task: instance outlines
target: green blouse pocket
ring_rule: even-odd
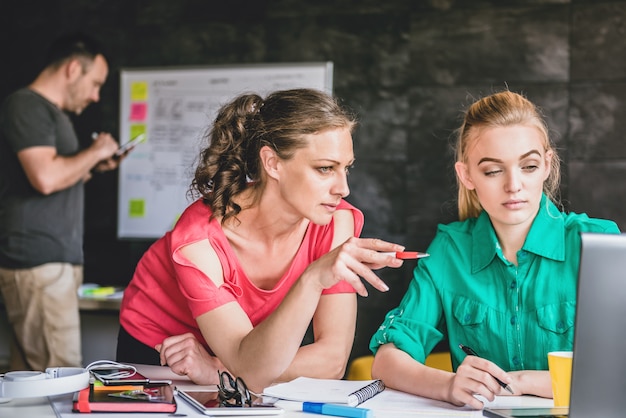
[[[566,334],[573,328],[575,319],[575,304],[571,302],[564,302],[562,303],[548,305],[537,309],[537,319],[540,327],[555,334]]]
[[[460,344],[464,344],[472,348],[482,355],[489,352],[489,347],[485,347],[485,336],[491,336],[488,305],[466,297],[457,295],[453,300],[448,326],[448,335],[450,343],[452,355],[452,361],[454,369],[463,361],[465,355],[456,348]]]
[[[480,324],[485,321],[487,306],[481,303],[460,296],[455,299],[453,310],[453,314],[457,322],[462,326],[475,326]]]

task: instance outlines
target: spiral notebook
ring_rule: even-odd
[[[345,404],[352,406],[359,405],[384,390],[385,386],[381,380],[370,380],[360,381],[321,379],[303,377],[299,377],[289,382],[277,384],[269,387],[263,391],[263,395],[291,401]]]

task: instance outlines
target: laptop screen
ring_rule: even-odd
[[[574,350],[570,407],[570,418],[602,417],[606,418],[626,416],[626,324],[626,234],[605,234],[583,233],[581,260],[579,275],[574,344]]]

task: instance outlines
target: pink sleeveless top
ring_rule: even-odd
[[[273,289],[263,290],[252,284],[246,276],[218,221],[214,219],[208,222],[212,210],[199,199],[186,209],[174,227],[148,249],[139,262],[132,279],[125,291],[120,313],[120,323],[134,338],[149,346],[153,347],[167,337],[190,332],[209,349],[200,332],[195,317],[230,302],[237,302],[247,314],[254,327],[277,308],[291,287],[308,265],[329,251],[333,239],[334,221],[326,225],[317,225],[310,223],[300,247],[286,272]],[[222,265],[225,284],[218,287],[202,272],[188,262],[179,252],[181,247],[208,238]],[[338,209],[353,211],[355,236],[360,236],[364,222],[363,213],[342,199]],[[324,290],[323,294],[356,292],[347,282],[341,282],[331,288]]]

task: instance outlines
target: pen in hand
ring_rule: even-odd
[[[402,252],[382,252],[381,254],[394,256],[395,257],[399,259],[415,259],[427,257],[430,255],[427,253],[412,251],[404,251]]]
[[[462,345],[464,344],[459,344],[459,347],[468,355],[477,356],[475,357],[480,357],[473,349],[468,346]],[[514,393],[510,386],[507,384],[498,379],[498,378],[494,377],[494,378],[502,388],[503,388],[512,394],[514,394]]]

